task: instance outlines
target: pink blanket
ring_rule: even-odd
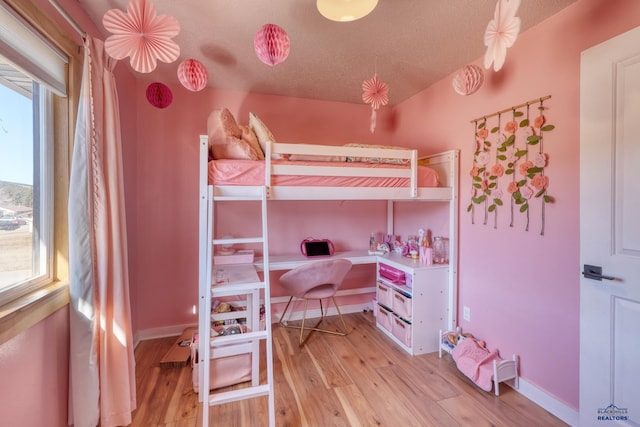
[[[457,365],[458,369],[485,391],[491,391],[492,387],[493,367],[493,360],[500,360],[497,350],[490,351],[484,348],[480,348],[473,339],[464,339],[458,343],[452,352],[452,356]]]
[[[209,162],[208,167],[208,184],[227,185],[264,185],[265,175],[265,161],[221,159]],[[272,176],[272,185],[279,186],[324,186],[347,187],[409,187],[409,178],[387,177],[370,177],[336,176],[328,177],[285,175]],[[342,168],[355,167],[383,168],[387,169],[408,168],[408,166],[374,163],[322,162],[297,161],[291,162],[284,160],[273,161],[274,164],[317,165],[326,166],[337,166]],[[418,169],[418,187],[439,187],[439,180],[437,172],[432,168],[421,165]]]

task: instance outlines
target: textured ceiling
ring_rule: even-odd
[[[158,14],[173,15],[181,25],[180,34],[173,39],[181,48],[180,58],[172,64],[160,63],[153,73],[138,75],[141,80],[178,84],[176,72],[179,62],[190,57],[205,63],[209,73],[209,86],[214,88],[354,103],[362,103],[362,82],[377,73],[380,79],[389,85],[390,106],[399,103],[424,89],[466,64],[484,55],[483,34],[493,15],[497,0],[380,0],[376,9],[366,17],[350,23],[340,23],[328,20],[318,13],[315,0],[152,0]],[[263,64],[254,53],[253,39],[259,28],[266,23],[277,24],[287,31],[291,42],[290,54],[286,61],[273,67]],[[577,0],[522,0],[517,14],[522,20],[522,32]],[[105,35],[109,35],[102,24],[102,17],[107,10],[114,8],[126,11],[129,0],[77,0]]]

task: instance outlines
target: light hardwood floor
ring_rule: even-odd
[[[281,426],[498,426],[566,426],[563,422],[507,386],[501,384],[499,397],[480,389],[458,371],[449,354],[440,359],[437,353],[417,356],[409,356],[376,328],[373,316],[371,312],[346,315],[345,319],[353,331],[345,337],[315,333],[303,348],[299,348],[297,330],[273,326],[276,425]],[[142,341],[135,350],[138,408],[133,414],[133,426],[196,427],[202,424],[202,410],[191,383],[191,368],[160,368],[160,360],[175,341],[176,337]],[[210,426],[267,426],[267,398],[256,398],[251,400],[210,407]]]

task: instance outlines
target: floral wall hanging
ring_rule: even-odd
[[[382,106],[386,106],[389,100],[388,95],[389,88],[388,85],[380,80],[376,73],[373,78],[366,80],[362,83],[363,94],[362,97],[363,101],[371,105],[372,112],[371,114],[370,129],[371,133],[374,133],[376,125],[376,118],[377,114],[376,111]]]
[[[498,0],[494,14],[494,19],[489,22],[484,35],[484,43],[487,48],[484,59],[484,67],[488,70],[493,62],[494,71],[499,71],[502,67],[505,61],[507,48],[512,47],[518,36],[520,30],[521,24],[520,18],[515,16],[521,0]]]
[[[106,29],[113,34],[105,40],[105,49],[109,55],[115,59],[120,60],[130,56],[130,64],[135,71],[142,73],[148,73],[156,69],[157,60],[167,63],[172,63],[177,59],[180,53],[180,47],[170,39],[177,36],[180,31],[179,22],[171,15],[156,15],[155,6],[148,0],[133,0],[128,4],[127,13],[117,9],[108,10],[103,17],[103,24]]]
[[[543,102],[552,96],[546,96],[471,121],[474,125],[473,145],[474,159],[470,175],[472,179],[470,203],[467,208],[471,215],[471,221],[475,224],[475,213],[478,208],[483,212],[483,224],[487,225],[490,215],[493,215],[494,228],[497,228],[498,213],[503,207],[507,197],[510,209],[510,227],[513,227],[515,210],[526,216],[525,231],[529,230],[529,214],[537,203],[542,217],[540,234],[544,236],[545,218],[545,205],[554,201],[548,190],[550,183],[549,177],[544,173],[549,161],[549,155],[544,146],[545,135],[554,129],[554,125],[548,123]],[[534,118],[531,110],[534,105],[538,107]]]

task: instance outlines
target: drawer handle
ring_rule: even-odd
[[[396,318],[394,318],[395,321],[397,325],[403,328],[404,329],[405,327],[405,323],[400,320]]]
[[[404,303],[405,301],[405,299],[400,295],[396,294],[395,297],[397,299]]]

